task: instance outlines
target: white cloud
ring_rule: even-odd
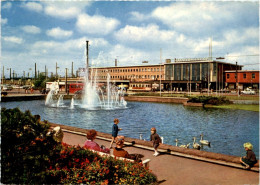
[[[2,1],[2,9],[11,9],[12,6],[13,5],[9,2]]]
[[[249,44],[258,45],[259,41],[259,28],[249,27],[250,28],[246,28],[238,30],[233,30],[235,29],[230,30],[226,30],[223,35],[223,38],[225,42],[225,44],[231,45],[235,47],[237,47],[239,43],[239,46],[244,46],[247,44]]]
[[[118,62],[118,66],[124,66],[135,65],[139,65],[143,64],[141,62],[145,60],[149,60],[156,56],[154,56],[154,54],[149,53],[133,48],[128,47],[120,44],[117,44],[113,46],[109,52],[108,50],[108,56],[112,57],[117,58]],[[107,66],[112,66],[115,64],[110,62]]]
[[[125,42],[140,42],[144,41],[149,42],[159,42],[157,41],[164,42],[173,39],[175,35],[175,32],[173,31],[164,30],[160,30],[158,25],[152,24],[149,25],[145,27],[130,26],[128,25],[115,33],[115,37],[119,40]]]
[[[3,37],[3,39],[4,41],[18,44],[21,44],[25,41],[23,39],[18,37],[12,36],[5,36],[7,37]]]
[[[69,37],[74,33],[71,31],[64,30],[59,27],[55,28],[45,31],[47,32],[45,33],[49,36],[56,38],[67,38]]]
[[[185,33],[190,34],[200,34],[204,33],[209,34],[215,33],[217,32],[221,34],[221,30],[225,29],[229,27],[235,27],[237,28],[242,27],[247,24],[257,23],[254,13],[248,14],[247,12],[257,8],[256,3],[248,2],[194,2],[177,2],[173,3],[169,6],[161,7],[156,8],[151,14],[151,16],[163,22],[163,23],[176,31]],[[232,6],[232,11],[230,10]]]
[[[69,7],[65,9],[61,9],[57,7],[53,6],[48,6],[47,8],[46,6],[45,13],[48,15],[50,15],[54,17],[65,18],[67,18],[76,17],[78,13],[80,10],[78,8],[74,7]]]
[[[85,56],[84,51],[85,53],[86,44],[86,40],[88,40],[84,37],[81,38],[68,40],[64,42],[52,41],[38,41],[34,43],[31,47],[31,53],[33,53],[35,55],[41,55],[41,51],[44,50],[46,53],[51,54],[55,53],[55,56],[58,58],[65,55],[71,55],[76,52],[77,53],[82,52],[82,56]],[[108,42],[102,38],[89,38],[87,39],[91,40],[89,44],[94,48],[99,47],[103,47],[108,45]]]
[[[7,24],[8,20],[7,18],[1,18],[1,23],[2,25]]]
[[[106,35],[110,33],[116,29],[116,27],[121,23],[116,19],[112,18],[108,18],[103,16],[98,15],[90,16],[86,14],[82,14],[78,16],[76,25],[80,32],[93,34],[97,34]]]
[[[28,33],[35,34],[41,33],[41,29],[40,28],[33,25],[27,25],[20,28],[22,29],[22,30]]]
[[[141,13],[134,11],[135,12],[130,12],[130,18],[128,18],[132,21],[134,21],[141,22],[146,20],[150,17],[147,15],[145,15]]]
[[[37,12],[41,12],[43,10],[43,6],[39,3],[33,2],[29,2],[27,3],[23,3],[22,6],[23,7],[29,10],[31,10]]]
[[[69,1],[64,2],[60,1],[54,2],[47,1],[42,3],[46,4],[45,5],[45,11],[44,9],[45,14],[55,17],[63,19],[74,18],[75,18],[84,11],[85,7],[89,6],[91,3],[92,2],[84,1],[74,1],[76,2],[71,1],[67,2]]]

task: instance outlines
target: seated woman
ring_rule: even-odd
[[[113,155],[117,157],[121,157],[135,160],[135,161],[139,162],[141,161],[138,156],[133,154],[129,154],[128,152],[123,149],[124,141],[124,136],[117,136],[115,140],[116,142],[116,146],[113,151]]]
[[[110,151],[107,147],[106,149],[102,144],[101,147],[95,142],[93,141],[96,137],[97,136],[97,132],[96,131],[92,129],[93,130],[90,130],[88,131],[86,136],[88,140],[85,142],[84,146],[85,148],[93,150],[102,152],[106,153],[110,153]]]

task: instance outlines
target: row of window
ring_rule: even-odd
[[[101,70],[102,73],[113,72],[118,72],[116,73],[121,72],[157,72],[155,71],[159,72],[160,70],[160,68],[138,68],[140,69],[136,68],[138,69],[115,69]],[[161,71],[163,71],[163,68],[161,68]]]
[[[130,84],[130,87],[150,87],[152,85],[148,84]]]
[[[244,80],[245,79],[247,78],[247,74],[245,72],[243,75]],[[252,73],[252,79],[255,79],[255,73]],[[230,77],[230,74],[227,74],[227,79],[231,78]],[[235,79],[237,75],[238,74],[235,74]]]
[[[157,78],[158,80],[160,76],[161,75],[127,75],[123,76],[110,76],[111,79],[132,79],[130,78],[139,79],[153,79],[153,80]],[[107,76],[98,76],[98,79],[107,79]],[[162,79],[162,74],[161,77]]]

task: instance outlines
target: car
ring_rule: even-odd
[[[251,95],[255,95],[256,93],[257,92],[253,90],[250,88],[245,89],[247,90],[241,91],[241,94]]]
[[[29,85],[25,85],[21,88],[26,89],[27,89],[27,90],[31,88],[31,86]]]
[[[14,88],[10,85],[4,85],[3,88],[4,91],[10,91]]]

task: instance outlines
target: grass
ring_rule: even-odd
[[[213,106],[213,105],[209,107],[218,108],[232,109],[236,109],[243,110],[252,111],[259,112],[259,105],[253,105],[237,104],[230,104],[226,105],[218,105],[214,106],[216,105]]]

